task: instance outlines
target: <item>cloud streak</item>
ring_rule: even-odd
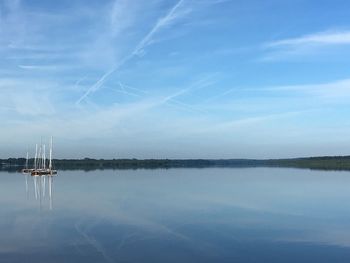
[[[266,44],[266,47],[271,48],[286,48],[315,45],[345,45],[350,44],[350,31],[325,31],[327,32],[322,32],[301,36],[301,37],[285,39],[272,42]]]
[[[293,38],[289,38],[278,40],[263,44],[263,49],[266,53],[261,60],[263,61],[267,61],[286,58],[290,58],[303,56],[318,55],[322,55],[322,52],[327,49],[333,48],[333,52],[337,52],[334,48],[338,48],[346,46],[350,46],[350,31],[322,31],[324,32],[319,32],[308,34]]]
[[[180,6],[183,4],[184,0],[180,0],[171,8],[165,16],[161,17],[155,25],[137,45],[133,51],[107,72],[92,86],[75,102],[78,106],[86,97],[100,89],[108,78],[111,75],[122,67],[126,63],[133,58],[141,53],[143,49],[149,45],[154,35],[160,30],[171,23],[173,21],[178,18],[177,12]]]
[[[339,102],[339,100],[348,99],[350,96],[350,79],[344,79],[331,82],[315,84],[307,84],[283,86],[266,88],[265,90],[268,90],[275,93],[278,92],[291,92],[295,94],[293,95],[300,94],[304,94],[310,96],[310,95],[316,98],[321,99],[328,101],[331,101],[335,99],[335,102]]]

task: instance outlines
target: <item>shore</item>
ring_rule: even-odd
[[[292,158],[288,159],[93,159],[89,158],[79,159],[57,159],[53,160],[56,169],[63,170],[86,170],[109,169],[153,169],[184,168],[198,168],[221,167],[288,167],[325,170],[350,170],[350,156],[325,156],[321,157]],[[22,169],[26,161],[25,158],[10,158],[6,159],[0,159],[0,170],[15,171]],[[29,159],[29,164],[33,163],[33,159]]]

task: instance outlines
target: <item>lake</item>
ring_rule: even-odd
[[[32,177],[17,173],[0,172],[0,262],[61,262],[249,262],[350,262],[350,172],[321,171],[281,168],[206,168],[201,169],[136,170],[60,171],[58,177]]]

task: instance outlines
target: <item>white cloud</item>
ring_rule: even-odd
[[[13,95],[12,98],[13,104],[18,114],[25,115],[31,115],[35,116],[42,115],[51,115],[55,113],[55,110],[54,105],[51,100],[49,95],[47,94],[34,94],[31,92],[21,92],[21,94],[19,95]]]
[[[134,25],[137,20],[138,15],[140,15],[139,12],[143,10],[143,6],[142,1],[138,0],[134,1],[122,0],[116,0],[113,5],[110,16],[110,24],[112,33],[114,37],[119,35],[123,33]]]
[[[45,71],[55,71],[68,70],[73,68],[75,68],[71,66],[65,65],[51,64],[53,65],[18,65],[19,68],[26,70],[30,70]],[[77,66],[75,67],[76,69],[77,67]]]
[[[325,50],[332,50],[332,54],[336,54],[337,50],[334,48],[339,48],[345,46],[350,46],[350,31],[324,31],[301,36],[300,37],[283,39],[274,41],[264,44],[264,49],[266,53],[264,55],[260,60],[265,61],[271,61],[280,59],[291,58],[295,58],[302,57],[305,61],[305,57],[313,55],[316,56],[317,54],[317,59],[320,59],[322,54],[326,55]],[[329,59],[329,56],[326,58]]]
[[[269,90],[275,92],[294,92],[294,94],[303,94],[321,99],[325,100],[344,99],[348,99],[350,96],[350,79],[344,79],[325,83],[313,84],[290,85],[284,86],[266,88],[265,90]]]
[[[270,43],[266,44],[267,47],[274,48],[278,47],[280,48],[287,47],[285,48],[292,47],[298,47],[308,45],[306,46],[313,45],[337,45],[350,44],[350,31],[328,31],[324,32],[316,33],[299,37],[275,41]]]

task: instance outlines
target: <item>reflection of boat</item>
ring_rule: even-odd
[[[34,195],[35,199],[39,201],[40,207],[40,211],[42,208],[42,206],[45,201],[49,201],[49,209],[52,210],[53,208],[53,181],[55,176],[53,175],[48,175],[36,176],[37,175],[30,177],[33,179],[34,189]],[[25,183],[27,199],[29,199],[28,179],[27,178],[28,174],[26,174],[25,177]]]
[[[45,145],[40,144],[39,148],[37,144],[36,145],[34,161],[34,168],[29,169],[28,166],[28,154],[27,152],[26,164],[25,168],[21,171],[24,173],[29,173],[33,176],[51,175],[55,175],[57,174],[57,170],[53,169],[52,155],[53,141],[52,137],[51,136],[50,146],[48,166],[47,168],[47,164],[45,148]]]

